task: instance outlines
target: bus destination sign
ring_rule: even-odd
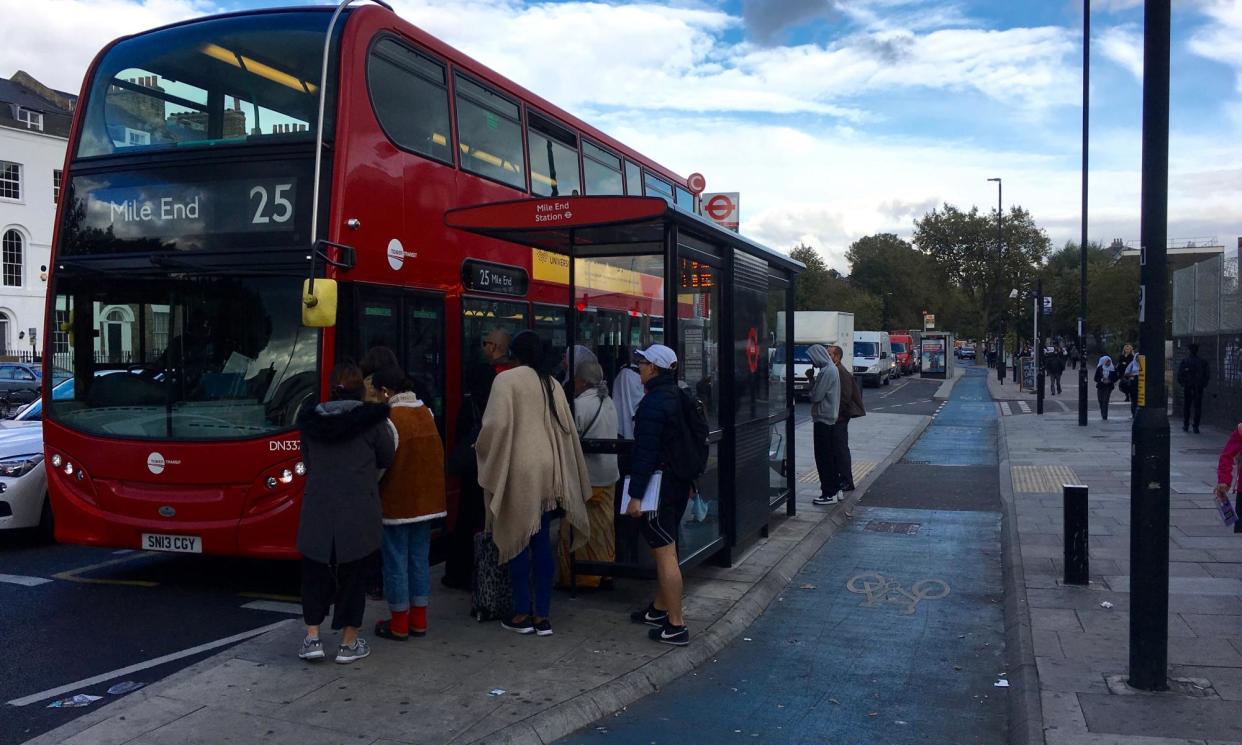
[[[470,290],[517,296],[526,296],[529,284],[527,272],[522,268],[474,260],[465,260],[462,266],[462,282],[465,289]]]

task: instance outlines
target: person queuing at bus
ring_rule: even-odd
[[[1111,357],[1102,354],[1097,363],[1094,379],[1097,389],[1097,395],[1102,419],[1107,421],[1109,404],[1112,392],[1118,380],[1118,372],[1114,367]]]
[[[296,547],[302,555],[302,602],[306,633],[298,656],[307,661],[325,658],[319,631],[330,605],[334,608],[332,628],[343,631],[335,662],[347,663],[367,657],[371,653],[367,641],[358,635],[365,609],[365,580],[377,561],[382,539],[379,473],[392,464],[396,445],[387,404],[363,403],[364,387],[361,369],[349,362],[336,364],[330,375],[330,400],[309,410],[299,421],[301,458],[307,469]]]
[[[359,364],[364,384],[364,400],[375,402],[377,394],[374,388],[372,378],[375,372],[384,367],[399,367],[396,354],[390,347],[383,345],[376,345],[368,349]],[[377,562],[372,568],[371,573],[366,579],[365,586],[368,597],[376,601],[384,599],[384,586],[382,568]]]
[[[518,366],[499,374],[495,380],[475,446],[478,460],[479,482],[486,495],[487,523],[499,552],[499,562],[508,564],[512,582],[515,616],[501,621],[504,627],[522,634],[551,635],[550,608],[555,566],[550,539],[550,524],[555,512],[562,509],[575,537],[570,550],[581,548],[590,538],[590,525],[586,512],[586,497],[591,494],[590,480],[568,401],[548,370],[542,342],[536,333],[525,329],[513,338],[512,347]],[[532,562],[534,571],[534,609],[531,600]]]
[[[482,343],[483,350],[488,363],[492,365],[495,372],[499,374],[515,367],[516,363],[510,357],[511,343],[511,336],[509,331],[502,327],[494,327],[485,337]]]
[[[853,491],[855,487],[852,470],[852,457],[849,446],[848,428],[850,419],[865,416],[865,409],[860,386],[847,368],[842,364],[843,352],[842,348],[834,345],[827,348],[839,375],[840,391],[840,402],[837,422],[832,428],[833,458],[842,491]]]
[[[575,556],[580,560],[602,562],[615,561],[614,498],[619,472],[616,454],[593,453],[584,455],[591,489],[586,507],[591,533],[590,540]],[[574,391],[575,395],[574,416],[579,438],[586,440],[613,440],[617,437],[618,421],[615,408],[604,383],[602,367],[592,354],[590,358],[575,357]],[[558,569],[562,584],[570,584],[570,526],[562,521],[558,557]],[[599,587],[604,578],[592,575],[580,575],[575,578],[577,585],[585,587]]]
[[[385,594],[391,617],[376,624],[375,635],[394,640],[406,640],[410,635],[425,636],[427,629],[427,610],[430,592],[430,551],[432,522],[446,516],[444,468],[444,451],[434,417],[429,407],[417,396],[403,371],[394,366],[386,366],[372,374],[373,401],[389,405],[389,417],[397,433],[395,457],[380,482],[383,530],[383,577]]]
[[[810,394],[812,406],[814,456],[820,481],[821,495],[812,501],[817,505],[827,505],[836,504],[842,496],[840,478],[834,459],[831,427],[837,423],[841,393],[839,373],[824,345],[816,344],[808,348],[807,353],[816,372]]]
[[[618,426],[618,434],[621,439],[634,439],[634,417],[640,402],[645,394],[645,389],[636,363],[633,358],[630,363],[620,369],[614,379],[612,389],[612,399],[616,407]]]
[[[643,351],[635,353],[646,392],[635,415],[634,442],[631,467],[626,514],[639,519],[641,533],[651,549],[656,564],[657,590],[655,599],[644,609],[631,613],[631,621],[654,626],[647,635],[654,641],[677,646],[688,645],[690,636],[685,624],[682,601],[683,580],[678,559],[677,542],[680,526],[689,502],[693,485],[679,480],[667,466],[667,442],[675,435],[672,429],[684,426],[681,395],[676,378],[677,360],[675,352],[667,346],[652,343]],[[642,513],[642,500],[656,471],[662,472],[656,511]]]
[[[485,528],[484,494],[478,480],[477,460],[474,448],[496,374],[490,364],[479,363],[469,366],[465,372],[464,393],[458,411],[455,429],[456,438],[448,460],[448,471],[459,478],[459,491],[457,513],[449,538],[442,584],[450,588],[471,590],[474,552],[474,536]]]

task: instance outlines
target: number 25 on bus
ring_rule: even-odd
[[[44,391],[46,460],[57,538],[64,542],[186,552],[293,558],[304,468],[297,448],[299,415],[321,400],[333,361],[359,358],[374,345],[391,347],[451,438],[464,365],[479,359],[478,338],[497,322],[554,333],[566,320],[566,285],[533,276],[531,249],[448,229],[442,215],[455,207],[538,196],[647,194],[686,210],[695,202],[683,179],[372,3],[341,7],[250,11],[194,20],[115,40],[97,56],[85,79],[66,158],[67,188],[59,208],[47,310],[46,381],[70,379]],[[466,268],[489,279],[487,286],[463,283]],[[632,316],[664,312],[630,303]]]

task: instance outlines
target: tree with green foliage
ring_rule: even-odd
[[[1088,311],[1086,329],[1089,349],[1117,351],[1127,342],[1133,343],[1137,338],[1138,327],[1139,269],[1137,261],[1130,259],[1119,259],[1112,250],[1092,241],[1087,247],[1088,291]],[[1053,297],[1053,314],[1049,328],[1053,335],[1076,337],[1080,295],[1080,252],[1078,243],[1068,242],[1063,248],[1052,255],[1041,272],[1044,282],[1044,293]]]
[[[790,252],[790,257],[806,265],[806,269],[798,275],[795,281],[795,310],[834,310],[854,313],[855,329],[880,328],[883,314],[883,303],[879,298],[857,286],[848,278],[829,268],[817,250],[812,247],[801,244]]]
[[[914,245],[939,267],[941,277],[960,292],[963,299],[979,313],[973,334],[982,335],[991,331],[999,314],[1014,312],[1009,296],[1011,289],[1027,290],[1031,288],[1035,274],[1050,249],[1050,242],[1045,232],[1035,224],[1029,212],[1021,207],[1012,207],[1004,217],[1000,236],[1003,249],[998,251],[997,211],[983,214],[974,206],[967,213],[946,202],[941,210],[934,209],[915,221]]]
[[[882,329],[921,328],[923,311],[934,311],[941,294],[938,289],[940,271],[930,257],[915,250],[911,244],[895,235],[886,233],[864,237],[854,242],[847,253],[851,282],[881,300],[884,312]]]

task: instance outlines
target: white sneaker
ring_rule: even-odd
[[[839,491],[831,496],[821,496],[813,499],[813,504],[822,506],[827,505],[832,505],[837,504],[841,499],[843,493]]]

